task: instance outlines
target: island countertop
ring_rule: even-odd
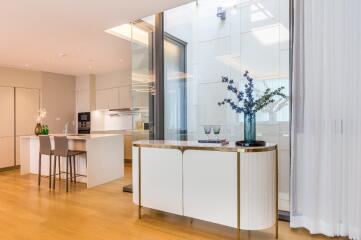
[[[85,140],[101,138],[117,136],[119,136],[122,134],[67,134],[69,135],[61,134],[50,134],[48,135],[51,139],[52,138],[55,136],[68,136],[66,137],[70,140]],[[33,135],[29,135],[31,136],[21,136],[22,139],[36,139],[40,136]]]
[[[220,144],[200,143],[196,141],[184,141],[162,140],[143,140],[139,141],[133,142],[133,146],[136,147],[162,148],[176,149],[185,150],[207,150],[211,151],[234,152],[258,152],[271,151],[276,150],[277,144],[270,143],[266,143],[266,146],[258,147],[242,147],[236,146],[235,142],[231,142],[225,145]]]

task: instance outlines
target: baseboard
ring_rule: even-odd
[[[289,211],[285,211],[279,210],[278,212],[278,216],[279,220],[286,221],[286,222],[290,222],[290,213]]]
[[[0,172],[11,171],[11,170],[20,169],[20,166],[12,166],[10,167],[0,168]]]

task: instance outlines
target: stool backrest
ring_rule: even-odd
[[[58,156],[67,157],[69,148],[68,147],[68,141],[67,137],[63,136],[59,137],[55,136],[54,138],[55,146],[54,155]]]
[[[40,154],[49,155],[51,154],[51,144],[50,137],[48,136],[39,136],[39,143],[40,141],[39,152]]]

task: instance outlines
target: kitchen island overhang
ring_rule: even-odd
[[[228,226],[241,230],[260,230],[275,226],[275,233],[278,238],[278,149],[276,144],[268,144],[264,147],[239,147],[232,143],[227,145],[213,144],[201,144],[197,142],[185,141],[157,141],[148,140],[133,142],[133,202],[138,205],[139,213],[141,219],[141,208],[144,207]]]
[[[87,152],[86,157],[81,155],[77,156],[77,171],[87,177],[79,177],[77,181],[86,183],[88,188],[94,187],[103,184],[116,180],[120,178],[124,177],[124,137],[120,134],[95,134],[73,135],[69,134],[67,137],[69,141],[69,148],[73,150],[82,150]],[[21,175],[32,174],[38,174],[39,148],[39,137],[35,136],[22,136],[20,139],[20,169]],[[49,157],[44,155],[42,158],[42,176],[48,176],[49,168]],[[65,136],[60,134],[49,135],[54,149],[54,136]],[[62,164],[62,171],[65,171],[65,164]]]

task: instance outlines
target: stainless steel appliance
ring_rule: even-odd
[[[91,116],[90,112],[81,112],[83,113],[78,113],[78,134],[90,134],[91,128]]]

